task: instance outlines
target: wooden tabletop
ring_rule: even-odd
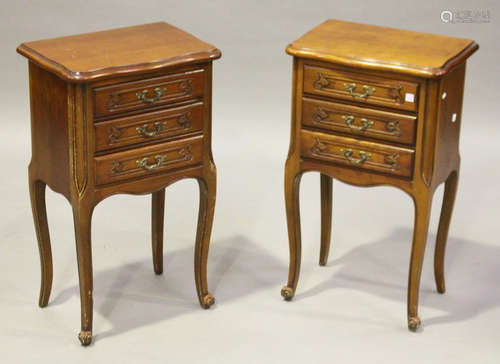
[[[192,35],[164,22],[155,23],[64,37],[23,43],[17,48],[18,52],[44,68],[71,82],[84,82],[118,74],[148,71],[168,66],[198,62],[219,58],[221,53],[217,48],[200,40]]]
[[[460,63],[480,47],[472,40],[388,28],[335,20],[327,20],[289,45],[286,49],[287,53],[294,56],[320,60],[355,67],[392,71],[430,78],[440,77],[445,74],[455,65]]]

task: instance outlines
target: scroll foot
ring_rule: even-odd
[[[281,294],[283,298],[287,301],[291,301],[294,295],[294,290],[291,288],[287,286],[284,286],[281,291]]]
[[[203,297],[203,303],[202,307],[205,309],[209,309],[215,302],[215,298],[209,293]]]
[[[414,316],[416,317],[410,317],[408,320],[408,329],[413,332],[416,332],[419,328],[421,324],[421,321],[418,316]]]
[[[92,332],[90,331],[81,331],[78,336],[82,346],[87,346],[91,344],[92,340]]]

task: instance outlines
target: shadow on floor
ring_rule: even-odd
[[[138,261],[108,270],[94,272],[94,312],[103,316],[111,322],[112,329],[102,332],[96,329],[96,337],[103,338],[173,318],[187,313],[201,311],[196,294],[193,263],[194,247],[168,252],[168,246],[164,253],[164,273],[157,277],[153,272],[152,259]],[[279,285],[286,276],[288,267],[278,261],[256,244],[241,236],[236,236],[225,240],[215,241],[211,244],[208,266],[208,281],[209,291],[215,296],[217,304],[209,310],[217,310],[219,306],[226,304],[270,287],[276,285],[276,294],[279,295]],[[77,285],[64,290],[51,301],[48,305],[58,305],[75,296],[79,297],[79,289]]]
[[[420,313],[426,326],[443,323],[466,320],[486,311],[500,306],[500,291],[497,286],[497,280],[500,275],[500,247],[483,244],[450,236],[445,263],[445,277],[447,293],[440,295],[435,288],[433,268],[433,257],[436,235],[429,235],[421,281],[420,298],[420,308],[430,307],[445,313],[436,317],[427,318]],[[332,248],[328,265],[324,268],[326,273],[329,268],[335,268],[335,273],[329,275],[322,283],[304,292],[300,290],[300,281],[295,300],[300,300],[320,294],[326,290],[344,288],[353,289],[392,300],[399,301],[406,305],[406,296],[412,229],[396,229],[390,236],[370,244],[362,245],[335,259],[335,243],[332,239]]]
[[[95,301],[94,310],[109,320],[113,326],[110,330],[96,333],[99,337],[111,336],[200,310],[195,291],[193,267],[193,247],[170,252],[166,250],[164,256],[164,273],[160,276],[154,276],[151,259],[138,261],[106,271],[97,271],[94,276],[95,288]],[[429,236],[422,277],[420,296],[420,309],[429,307],[445,313],[431,318],[421,314],[425,326],[469,319],[486,311],[500,306],[500,293],[495,282],[500,275],[500,247],[449,237],[446,264],[446,276],[447,292],[444,296],[436,292],[433,274],[433,253],[435,236]],[[348,288],[406,304],[406,288],[412,231],[408,229],[397,229],[389,236],[373,243],[359,246],[340,257],[335,258],[335,244],[333,240],[329,264],[320,270],[325,274],[323,282],[308,290],[302,290],[300,283],[294,300],[299,301],[322,293],[327,290]],[[208,276],[209,289],[220,303],[210,308],[216,310],[222,306],[271,287],[278,296],[279,288],[286,279],[288,267],[252,241],[239,235],[229,239],[215,241],[212,245],[209,261]],[[61,292],[50,304],[57,305],[79,295],[78,286],[73,286]],[[329,270],[336,271],[328,275]],[[274,294],[270,299],[277,299]]]

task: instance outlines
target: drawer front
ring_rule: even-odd
[[[114,153],[94,158],[96,171],[96,184],[99,185],[151,175],[182,167],[193,165],[200,163],[202,159],[202,153],[203,137],[202,135],[174,141],[148,146],[127,151]]]
[[[94,124],[95,134],[95,149],[97,152],[131,145],[146,142],[159,140],[167,137],[171,137],[202,130],[203,108],[203,104],[200,102],[194,104],[133,116],[120,118]]]
[[[339,103],[322,101],[304,97],[302,105],[302,126],[313,127],[355,135],[356,137],[363,136],[405,144],[413,144],[415,140],[416,124],[416,117],[407,115],[347,105]]]
[[[389,79],[363,74],[353,74],[337,70],[305,65],[304,68],[304,92],[317,95],[332,97],[359,102],[411,111],[416,111],[418,102],[418,84],[404,81]]]
[[[128,82],[93,89],[95,104],[95,117],[107,116],[128,111],[146,109],[160,105],[181,101],[202,96],[204,87],[204,71],[200,69],[179,74],[175,74],[142,80],[138,81]]]
[[[414,154],[413,150],[386,145],[372,142],[355,140],[356,139],[303,130],[301,136],[301,152],[302,156],[366,170],[369,170],[407,177],[412,176]]]

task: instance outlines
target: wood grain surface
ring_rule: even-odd
[[[288,46],[286,50],[289,55],[320,60],[363,68],[386,70],[406,73],[429,78],[439,77],[446,73],[455,65],[463,61],[478,49],[478,45],[471,40],[390,28],[329,19],[316,27]]]
[[[18,47],[17,51],[42,67],[69,81],[78,82],[83,82],[124,73],[143,72],[169,66],[207,61],[220,58],[221,52],[213,46],[200,40],[192,35],[165,22],[154,23],[63,37],[23,43]]]

